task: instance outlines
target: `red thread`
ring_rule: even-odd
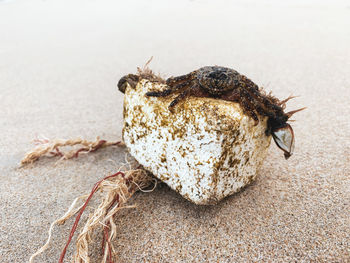
[[[97,191],[98,187],[104,180],[121,175],[124,177],[126,175],[122,172],[118,172],[114,174],[106,177],[101,180],[95,184],[89,196],[85,202],[83,206],[80,210],[77,216],[73,225],[67,242],[61,254],[59,259],[59,263],[63,263],[64,258],[66,253],[66,251],[73,237],[80,219],[80,218],[88,204],[94,193]]]
[[[98,144],[91,149],[89,148],[81,148],[77,150],[74,156],[77,158],[78,157],[80,152],[94,152],[96,151],[104,145],[107,141],[105,140],[101,140],[97,143]],[[119,140],[118,142],[117,142],[113,144],[110,145],[117,145],[121,143]]]

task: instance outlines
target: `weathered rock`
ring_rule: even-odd
[[[266,119],[261,119],[258,125],[254,127],[254,121],[244,114],[239,104],[211,98],[200,98],[190,97],[176,105],[173,113],[168,110],[168,106],[176,94],[165,98],[145,97],[146,91],[165,89],[163,84],[153,83],[144,79],[139,82],[135,88],[128,86],[125,93],[124,104],[124,118],[123,139],[131,155],[148,170],[187,199],[197,204],[214,204],[223,198],[236,192],[254,180],[267,152],[271,139],[265,135],[266,125]]]

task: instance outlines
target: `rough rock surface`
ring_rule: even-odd
[[[210,98],[197,98],[191,97],[185,101],[178,104],[172,114],[168,109],[168,105],[176,95],[165,98],[149,98],[144,95],[148,90],[156,90],[165,88],[163,84],[153,83],[144,79],[139,82],[136,88],[128,87],[125,93],[124,104],[124,119],[123,138],[130,152],[139,163],[187,199],[197,204],[214,204],[223,198],[236,192],[254,180],[265,157],[272,138],[265,135],[266,119],[261,119],[258,125],[254,127],[254,122],[242,112],[239,104]]]

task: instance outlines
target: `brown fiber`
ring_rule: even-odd
[[[115,262],[116,256],[116,252],[112,242],[116,238],[117,226],[115,222],[115,217],[119,210],[126,208],[132,208],[136,206],[127,206],[126,203],[136,191],[145,189],[155,180],[142,168],[137,169],[129,170],[124,172],[120,171],[112,175],[107,176],[95,184],[90,194],[76,198],[66,213],[59,219],[53,222],[49,230],[49,236],[47,241],[44,246],[39,249],[36,253],[31,256],[30,263],[33,262],[34,258],[43,252],[48,248],[51,238],[54,224],[63,224],[67,220],[76,214],[77,215],[66,244],[59,258],[59,263],[63,262],[67,249],[77,228],[80,218],[92,197],[97,192],[102,193],[100,204],[89,217],[77,237],[75,254],[72,262],[79,263],[83,262],[85,263],[90,262],[89,251],[89,244],[93,243],[91,235],[94,230],[100,228],[103,235],[102,253],[103,255],[101,262],[106,263]],[[77,208],[76,205],[81,198],[85,200],[83,204]]]
[[[57,156],[61,157],[61,159],[70,159],[76,157],[81,153],[85,153],[97,151],[99,149],[117,145],[124,146],[124,143],[120,141],[113,142],[109,142],[105,140],[101,140],[98,136],[95,141],[88,141],[80,138],[67,140],[57,139],[51,141],[46,139],[44,140],[36,140],[35,143],[39,145],[31,151],[27,153],[21,161],[21,165],[24,166],[32,163],[36,161],[40,158],[44,156],[52,157]],[[80,148],[70,150],[66,152],[62,152],[59,147],[63,147],[65,146],[80,146]]]

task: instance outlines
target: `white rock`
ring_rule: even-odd
[[[254,121],[243,113],[240,104],[211,98],[200,98],[190,97],[176,105],[174,113],[168,111],[168,106],[176,94],[165,98],[148,97],[144,96],[147,91],[164,89],[165,85],[151,82],[147,80],[141,80],[135,88],[128,86],[125,92],[124,103],[124,116],[123,139],[131,155],[148,170],[187,199],[197,204],[214,204],[223,198],[236,192],[254,180],[267,152],[271,139],[265,135],[266,125],[266,119],[261,119],[258,125],[254,127]]]

